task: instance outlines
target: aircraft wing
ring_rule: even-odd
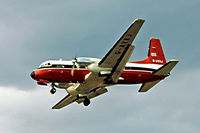
[[[125,65],[128,61],[128,60],[131,55],[134,48],[134,47],[135,46],[131,45],[137,34],[142,26],[144,22],[144,20],[140,19],[136,19],[133,23],[121,37],[116,43],[110,50],[103,58],[99,63],[98,65],[101,67],[110,68],[112,68],[112,72],[111,72],[110,76],[114,82],[117,82],[119,77],[121,74],[122,70],[123,70]]]
[[[66,96],[59,102],[54,106],[53,105],[52,109],[59,109],[68,105],[72,103],[77,100],[77,97],[72,95],[67,94],[69,95]]]
[[[74,95],[72,91],[71,96],[70,93],[66,96],[54,106],[53,105],[52,109],[59,109],[68,105],[76,101],[77,100],[77,96],[75,93]],[[68,92],[68,88],[70,90],[75,90],[81,87],[81,85],[79,84],[74,84],[70,86],[65,90]]]
[[[69,94],[66,96],[54,106],[53,105],[52,109],[60,109],[76,101],[76,102],[80,104],[81,103],[83,102],[85,98],[83,97],[85,96],[81,96],[77,97],[77,95],[71,95]],[[98,87],[88,92],[87,97],[87,98],[91,99],[98,96],[103,94],[107,92],[107,89],[103,87]],[[87,84],[86,85],[82,84],[78,84],[80,85],[76,85],[70,86],[79,90],[86,90],[83,88],[88,87],[87,89],[91,88],[91,85],[90,88]]]

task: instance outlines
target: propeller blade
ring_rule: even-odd
[[[74,67],[72,67],[71,74],[73,77],[74,73]]]
[[[74,60],[72,60],[73,66],[72,65],[71,75],[73,76],[74,75],[74,71],[76,60],[77,62],[76,56]]]

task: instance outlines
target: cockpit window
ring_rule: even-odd
[[[50,65],[42,65],[38,68],[40,69],[45,68],[72,68],[74,66],[72,65],[67,65],[57,64],[54,64]],[[77,68],[76,64],[74,67],[75,68]],[[49,62],[49,64],[50,64],[50,63]]]

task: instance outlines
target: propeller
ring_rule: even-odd
[[[76,56],[72,61],[73,65],[72,66],[71,75],[73,76],[74,75],[74,71],[75,65],[77,61],[77,60]]]

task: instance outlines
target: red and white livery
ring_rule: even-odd
[[[152,88],[155,85],[166,77],[170,75],[170,72],[178,62],[178,60],[171,60],[167,63],[161,46],[160,40],[152,38],[150,40],[150,44],[148,56],[144,61],[128,62],[128,61],[134,49],[133,41],[145,21],[141,19],[136,19],[131,25],[105,56],[101,59],[94,58],[80,57],[70,61],[58,60],[53,60],[47,61],[41,64],[38,69],[34,70],[31,74],[31,77],[36,80],[39,85],[45,85],[50,84],[52,88],[50,91],[53,95],[56,91],[55,87],[56,88],[61,88],[66,90],[68,94],[62,100],[52,107],[52,109],[59,109],[68,105],[74,102],[82,103],[87,107],[90,103],[90,99],[91,99],[107,92],[106,87],[119,84],[127,85],[128,84],[142,84],[141,89],[140,87],[139,92],[145,92]]]

